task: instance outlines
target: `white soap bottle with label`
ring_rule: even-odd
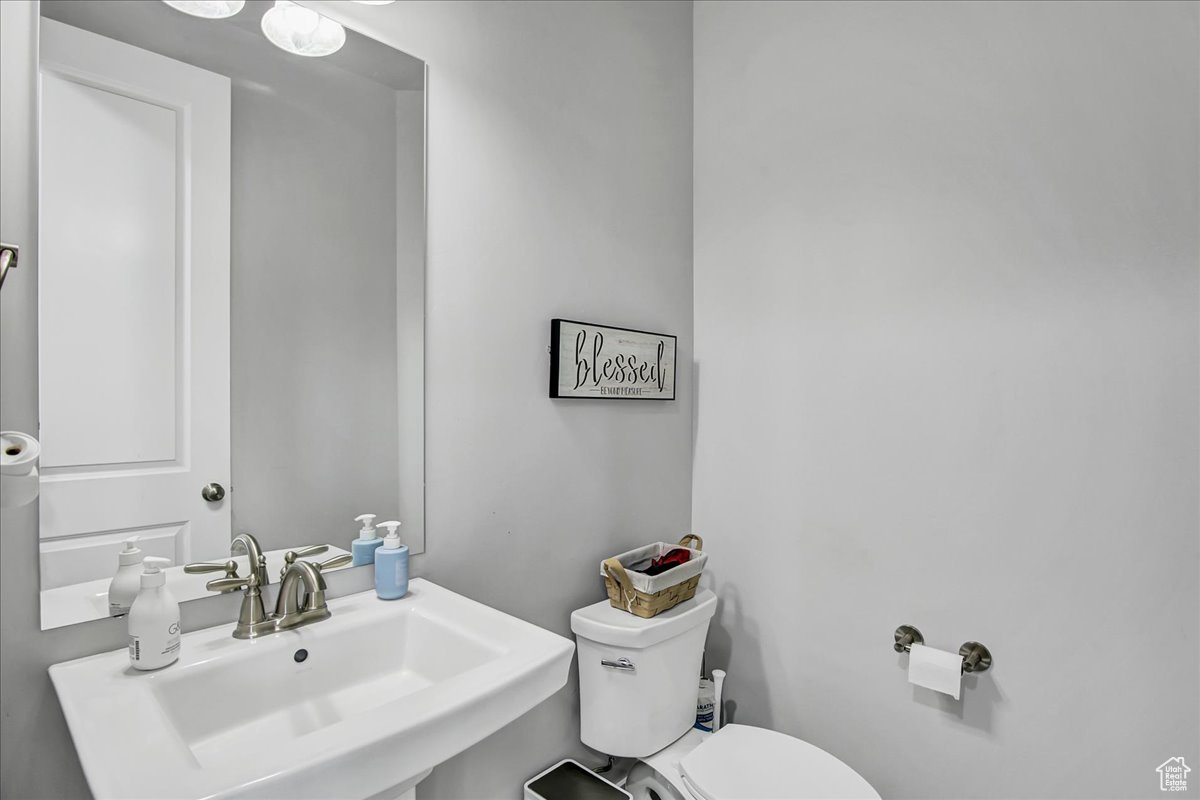
[[[119,567],[108,587],[109,616],[119,616],[127,614],[140,589],[140,576],[142,572],[142,550],[136,546],[139,537],[135,535],[124,540],[124,549],[118,554]]]
[[[171,563],[169,559],[151,556],[143,559],[143,572],[140,578],[141,588],[128,614],[129,652],[131,665],[137,670],[152,670],[168,666],[179,658],[181,648],[180,633],[180,613],[179,604],[165,585],[166,575],[162,570]]]

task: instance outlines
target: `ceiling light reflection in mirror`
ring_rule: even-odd
[[[278,47],[293,54],[311,57],[326,56],[339,50],[345,42],[345,30],[341,25],[313,11],[286,0],[276,0],[275,5],[265,13],[262,19],[262,29],[267,38]]]
[[[267,39],[280,48],[292,54],[309,57],[322,57],[336,52],[345,44],[346,34],[342,25],[318,13],[288,0],[278,0],[262,17],[261,28]],[[165,4],[174,9],[192,16],[214,20],[227,19],[239,13],[245,6],[245,0],[162,0]],[[358,0],[366,5],[386,5],[394,0]]]
[[[225,19],[233,16],[240,12],[245,6],[245,0],[163,0],[169,7],[190,15],[207,19]]]

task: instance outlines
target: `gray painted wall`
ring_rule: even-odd
[[[330,15],[359,19],[361,29],[430,62],[426,424],[429,551],[413,568],[443,585],[568,636],[570,610],[602,598],[599,559],[652,538],[678,536],[687,529],[690,511],[691,393],[685,389],[676,403],[550,401],[547,397],[549,318],[564,316],[679,334],[682,388],[691,385],[691,12],[688,3],[570,3],[406,2],[384,7],[330,6]],[[124,636],[119,621],[104,621],[43,633],[37,631],[35,521],[32,512],[3,512],[0,669],[4,735],[0,737],[0,793],[4,798],[85,796],[86,788],[45,669],[53,662],[120,647]],[[564,754],[581,755],[574,675],[567,689],[504,730],[438,769],[418,790],[423,798],[518,798],[522,781]],[[4,289],[3,425],[20,429],[32,420],[36,402],[32,387],[17,382],[35,370],[33,343],[9,335],[11,304],[36,288],[30,275]],[[233,619],[237,598],[219,598],[184,612],[186,630]],[[4,25],[4,69],[26,63],[28,46],[11,45]],[[366,588],[358,571],[330,577],[341,591]],[[5,17],[24,4],[3,2]]]
[[[396,91],[345,72],[314,73],[282,69],[233,82],[232,375],[233,532],[252,531],[267,548],[329,541],[347,548],[358,527],[352,518],[366,511],[397,519],[399,474],[397,380],[397,184]],[[419,192],[422,176],[408,176]]]
[[[695,318],[699,392],[693,497],[693,526],[704,535],[722,608],[710,638],[710,665],[725,665],[736,719],[804,737],[851,763],[886,797],[1158,797],[1157,766],[1173,755],[1200,762],[1198,476],[1198,11],[1196,3],[699,3],[695,6]],[[961,703],[911,687],[890,635],[901,622],[918,626],[932,646],[950,650],[973,638],[993,649],[995,670],[968,681]]]
[[[685,389],[674,404],[547,399],[549,319],[561,316],[680,334],[681,387],[691,384],[691,9],[687,3],[404,2],[375,8],[352,4],[310,3],[429,63],[426,496],[428,547],[422,563],[426,578],[569,637],[569,611],[603,597],[598,561],[648,538],[680,536],[689,522],[692,393]],[[572,673],[568,687],[518,721],[438,769],[417,788],[419,799],[518,798],[523,781],[564,755],[591,757],[578,741],[577,681]]]

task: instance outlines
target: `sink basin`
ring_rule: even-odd
[[[231,638],[232,623],[183,635],[182,659],[170,667],[144,674],[130,669],[125,649],[55,665],[49,669],[91,790],[97,798],[189,798],[228,797],[351,798],[403,796],[434,767],[529,711],[565,684],[574,644],[569,640],[417,578],[401,601],[382,601],[369,591],[329,601],[331,619],[249,641]]]

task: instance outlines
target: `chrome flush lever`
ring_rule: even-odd
[[[621,657],[615,661],[603,659],[601,661],[602,666],[625,671],[634,671],[636,668],[635,664],[625,657]]]

